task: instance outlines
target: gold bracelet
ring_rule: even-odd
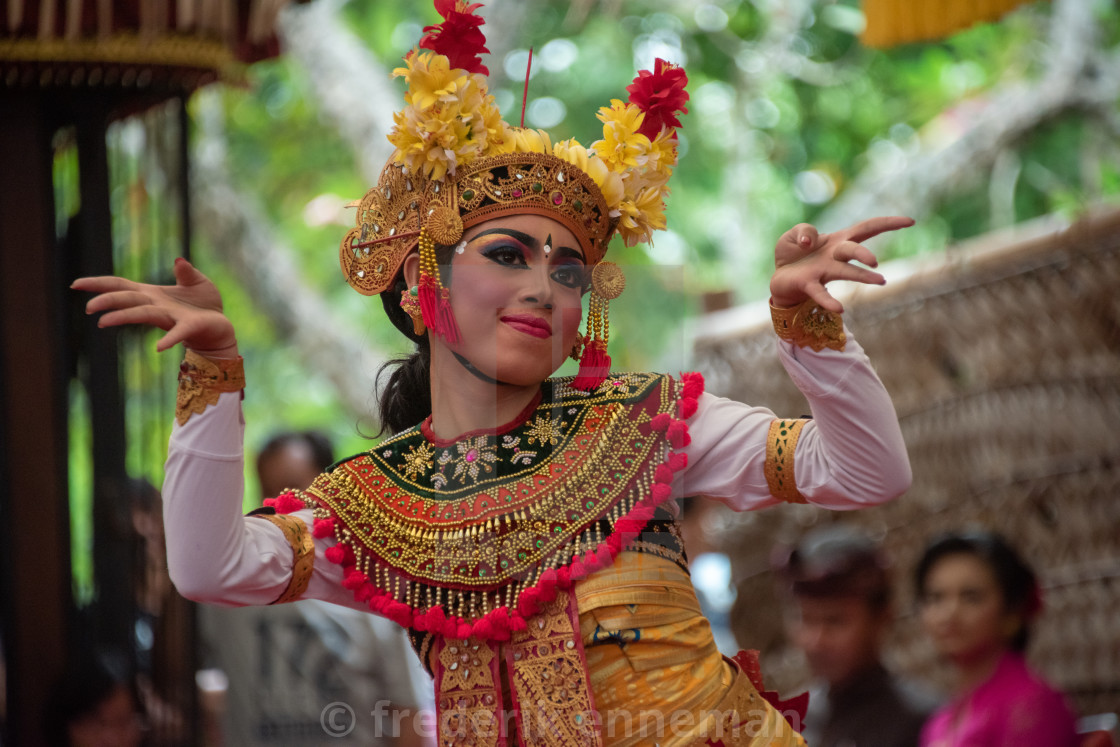
[[[808,419],[785,420],[775,419],[771,424],[768,432],[766,457],[764,465],[764,474],[771,494],[780,500],[791,503],[807,503],[805,497],[801,495],[796,486],[794,467],[796,445],[801,432]]]
[[[176,408],[176,421],[183,426],[192,415],[202,413],[207,406],[216,404],[221,393],[241,391],[245,388],[245,379],[243,361],[241,357],[234,359],[209,359],[187,348],[184,360],[180,366],[179,381]]]
[[[800,347],[809,347],[818,352],[826,347],[836,350],[843,350],[847,341],[841,315],[822,308],[811,298],[793,307],[787,308],[776,307],[771,302],[770,307],[774,330],[779,337]]]
[[[313,571],[314,555],[314,540],[305,522],[296,517],[284,514],[268,514],[261,513],[250,515],[269,521],[280,528],[292,549],[293,555],[292,577],[283,593],[270,604],[280,604],[298,600],[307,589]]]

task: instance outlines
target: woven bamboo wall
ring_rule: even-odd
[[[1120,440],[1116,430],[1120,420],[1120,209],[1093,214],[1066,228],[1047,221],[1028,230],[1028,238],[990,237],[947,252],[943,259],[883,288],[867,289],[845,299],[847,323],[872,359],[896,405],[914,471],[912,491],[892,504],[852,514],[834,514],[811,507],[785,506],[745,516],[728,516],[723,532],[741,578],[736,632],[742,644],[763,648],[777,686],[796,687],[805,670],[783,641],[767,556],[776,541],[792,541],[815,523],[838,520],[854,522],[881,537],[896,569],[900,619],[888,656],[901,669],[936,681],[944,679],[914,617],[910,573],[928,538],[941,531],[978,524],[1007,534],[1041,574],[1045,606],[1029,655],[1038,668],[1069,693],[1082,714],[1120,710]],[[776,360],[769,321],[754,314],[738,326],[716,320],[723,331],[697,340],[696,363],[714,393],[768,406],[785,417],[809,412]]]

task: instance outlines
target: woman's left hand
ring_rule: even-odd
[[[843,305],[826,290],[825,284],[833,280],[845,280],[869,284],[885,284],[882,274],[850,263],[854,260],[870,267],[878,266],[877,257],[860,242],[885,232],[908,227],[915,223],[912,219],[905,217],[878,217],[862,221],[845,229],[827,234],[819,234],[813,225],[799,224],[782,235],[775,246],[775,271],[770,282],[771,301],[775,307],[790,308],[810,298],[822,308],[837,313],[843,312]]]

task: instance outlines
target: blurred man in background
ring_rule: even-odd
[[[937,701],[914,684],[905,683],[884,668],[880,650],[894,620],[888,567],[878,545],[864,533],[840,523],[811,531],[778,562],[778,577],[783,581],[789,605],[788,630],[792,643],[804,653],[816,681],[810,691],[810,701],[803,735],[813,747],[910,747],[918,744],[921,727]]]

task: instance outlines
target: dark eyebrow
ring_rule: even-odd
[[[559,247],[555,250],[558,256],[568,257],[576,259],[585,264],[585,259],[582,253],[575,249],[567,247]]]
[[[475,235],[471,240],[490,235],[498,234],[508,236],[535,250],[539,250],[541,245],[539,241],[533,237],[523,232],[509,228],[503,228],[499,227],[483,231]],[[584,255],[577,250],[569,247],[555,247],[558,255],[575,258],[585,263]]]
[[[495,234],[505,235],[516,239],[527,246],[534,249],[539,249],[540,245],[538,241],[530,235],[514,229],[506,228],[495,228],[480,232],[473,237],[472,240],[485,236]]]

